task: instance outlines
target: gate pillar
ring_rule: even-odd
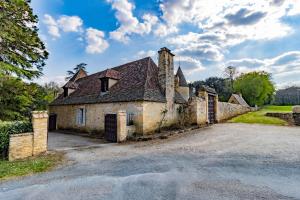
[[[118,111],[117,116],[117,142],[121,142],[126,141],[127,136],[127,132],[126,115],[126,111]]]

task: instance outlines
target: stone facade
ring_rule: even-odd
[[[158,127],[159,122],[161,119],[163,110],[166,109],[166,103],[152,102],[148,102],[132,102],[108,103],[94,104],[76,105],[54,106],[50,106],[49,112],[57,114],[57,125],[58,129],[73,129],[75,128],[82,131],[89,132],[93,131],[96,132],[103,132],[104,128],[105,114],[116,114],[120,111],[124,111],[126,114],[133,113],[134,127],[127,127],[127,132],[130,134],[134,132],[142,134],[147,134],[155,131]],[[169,126],[177,122],[178,115],[177,110],[180,104],[174,104],[174,108],[172,110],[168,110],[169,115],[166,115],[166,121],[163,126]],[[84,108],[86,114],[85,121],[84,125],[77,125],[76,120],[77,109]]]
[[[121,110],[126,111],[126,113],[130,113],[134,114],[133,119],[136,127],[136,131],[139,133],[143,132],[143,102],[121,102],[117,103],[108,103],[92,104],[74,105],[54,106],[50,106],[49,112],[57,114],[57,129],[77,129],[86,132],[103,132],[104,128],[105,114],[117,114],[117,112]],[[76,121],[77,110],[83,108],[85,112],[85,124],[79,125]]]
[[[240,115],[246,113],[250,111],[250,108],[248,107],[237,104],[228,103],[224,102],[218,102],[217,120],[219,122],[229,119],[230,119],[238,115]]]
[[[26,158],[32,156],[37,155],[43,153],[47,151],[47,139],[48,129],[47,131],[48,125],[48,115],[46,111],[34,111],[36,112],[32,112],[32,119],[33,133],[26,133],[10,135],[9,142],[9,161]]]

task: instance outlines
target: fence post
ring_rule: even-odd
[[[33,135],[33,155],[37,155],[41,153],[43,153],[47,151],[47,145],[48,125],[48,116],[47,111],[33,111],[32,113],[32,117]]]
[[[117,116],[117,142],[122,142],[126,140],[127,136],[127,130],[126,115],[126,111],[118,111]]]

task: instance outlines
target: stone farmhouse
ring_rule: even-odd
[[[150,57],[145,58],[105,70],[94,74],[88,75],[82,70],[78,71],[63,87],[64,91],[61,95],[50,104],[49,111],[50,115],[49,126],[50,129],[75,129],[90,132],[103,132],[111,136],[109,140],[118,141],[118,134],[122,128],[124,137],[133,133],[146,134],[150,134],[157,130],[159,125],[170,126],[178,123],[179,119],[181,118],[179,110],[184,107],[189,109],[185,110],[188,114],[190,123],[201,125],[201,124],[212,123],[222,120],[228,115],[232,115],[237,109],[227,108],[222,103],[222,115],[218,115],[218,98],[216,93],[212,90],[204,87],[197,95],[192,95],[180,66],[177,72],[174,76],[174,63],[173,59],[174,55],[168,48],[164,47],[158,51],[158,67]],[[246,112],[246,108],[244,110],[238,113]],[[236,107],[241,105],[231,104]]]

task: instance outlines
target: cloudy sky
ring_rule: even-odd
[[[66,71],[72,68],[77,64],[83,62],[88,64],[87,69],[90,74],[150,55],[156,63],[159,48],[165,46],[172,50],[176,55],[175,69],[179,64],[179,60],[188,80],[191,81],[204,79],[210,76],[223,76],[224,67],[229,65],[236,66],[241,73],[256,70],[264,70],[273,74],[273,80],[278,87],[300,84],[300,0],[178,0],[91,0],[85,1],[81,0],[32,0],[32,6],[39,19],[40,35],[45,42],[50,55],[43,77],[37,81],[41,83],[54,80],[60,83],[64,82]]]

